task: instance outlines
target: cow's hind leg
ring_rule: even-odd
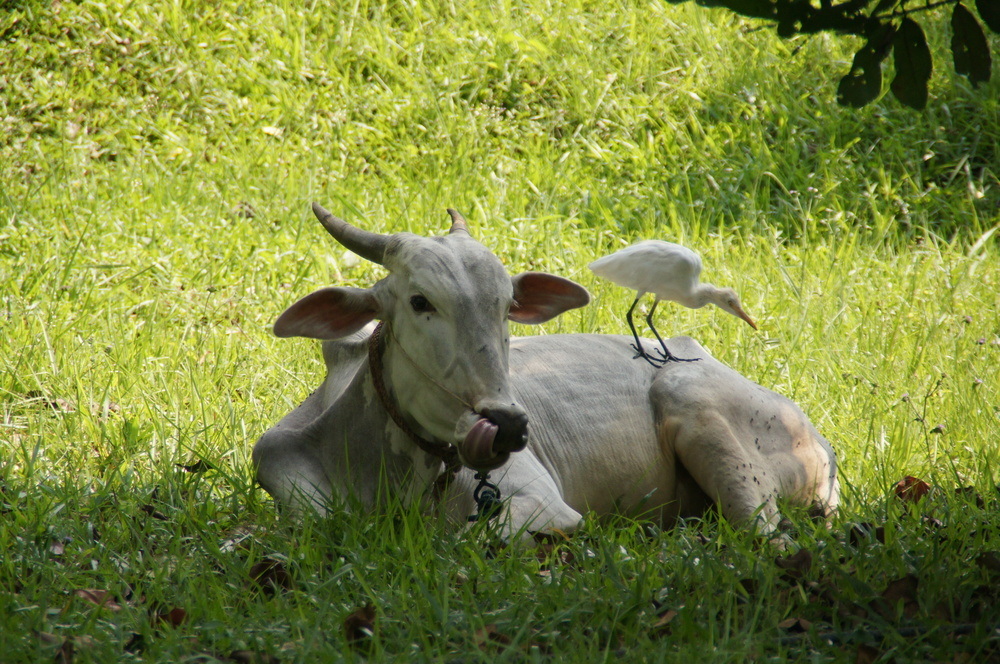
[[[675,427],[667,424],[664,428],[672,434],[673,449],[679,462],[707,496],[716,503],[723,516],[733,524],[745,526],[763,534],[771,534],[776,530],[781,517],[777,507],[780,480],[768,469],[766,461],[756,450],[744,448],[724,418],[716,411],[708,410],[687,415],[682,424],[674,420]]]

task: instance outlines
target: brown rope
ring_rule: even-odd
[[[381,349],[383,332],[387,324],[381,320],[369,338],[368,347],[369,368],[377,397],[390,418],[422,451],[439,459],[445,464],[445,468],[434,484],[434,496],[439,499],[461,466],[457,448],[450,444],[435,444],[418,435],[406,421],[394,401],[389,396],[384,379]]]

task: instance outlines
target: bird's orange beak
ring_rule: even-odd
[[[748,324],[755,330],[759,329],[756,324],[750,317],[742,308],[736,307],[735,309],[738,316]]]

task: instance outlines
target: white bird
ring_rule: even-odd
[[[657,240],[645,240],[594,261],[588,266],[594,273],[617,284],[638,291],[626,317],[635,340],[636,357],[642,357],[654,366],[661,366],[668,361],[693,361],[697,359],[681,359],[671,354],[653,324],[652,316],[660,300],[671,300],[693,309],[700,308],[710,303],[743,320],[756,330],[757,326],[744,310],[735,291],[730,288],[719,288],[709,283],[698,283],[703,262],[695,251],[674,243]],[[643,350],[631,316],[639,300],[647,293],[653,293],[656,298],[645,319],[661,346],[661,357],[652,357]]]

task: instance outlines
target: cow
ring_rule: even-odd
[[[779,502],[810,506],[830,516],[840,502],[835,450],[792,401],[755,383],[717,360],[689,336],[668,339],[671,352],[697,360],[656,366],[634,360],[631,336],[595,334],[554,334],[510,339],[508,320],[535,325],[589,302],[587,290],[568,279],[534,271],[510,277],[498,258],[470,235],[464,218],[452,209],[449,234],[430,238],[404,233],[382,235],[356,228],[313,203],[318,220],[341,245],[389,270],[372,288],[327,287],[292,304],[274,323],[276,336],[320,339],[328,374],[320,387],[260,438],[251,453],[259,484],[281,505],[324,513],[348,498],[368,510],[375,507],[386,484],[405,502],[440,503],[450,519],[461,522],[477,513],[476,492],[486,486],[497,489],[503,499],[495,523],[505,539],[527,538],[535,532],[574,531],[586,513],[624,512],[670,526],[679,518],[702,515],[714,505],[729,522],[769,536],[780,526]]]

